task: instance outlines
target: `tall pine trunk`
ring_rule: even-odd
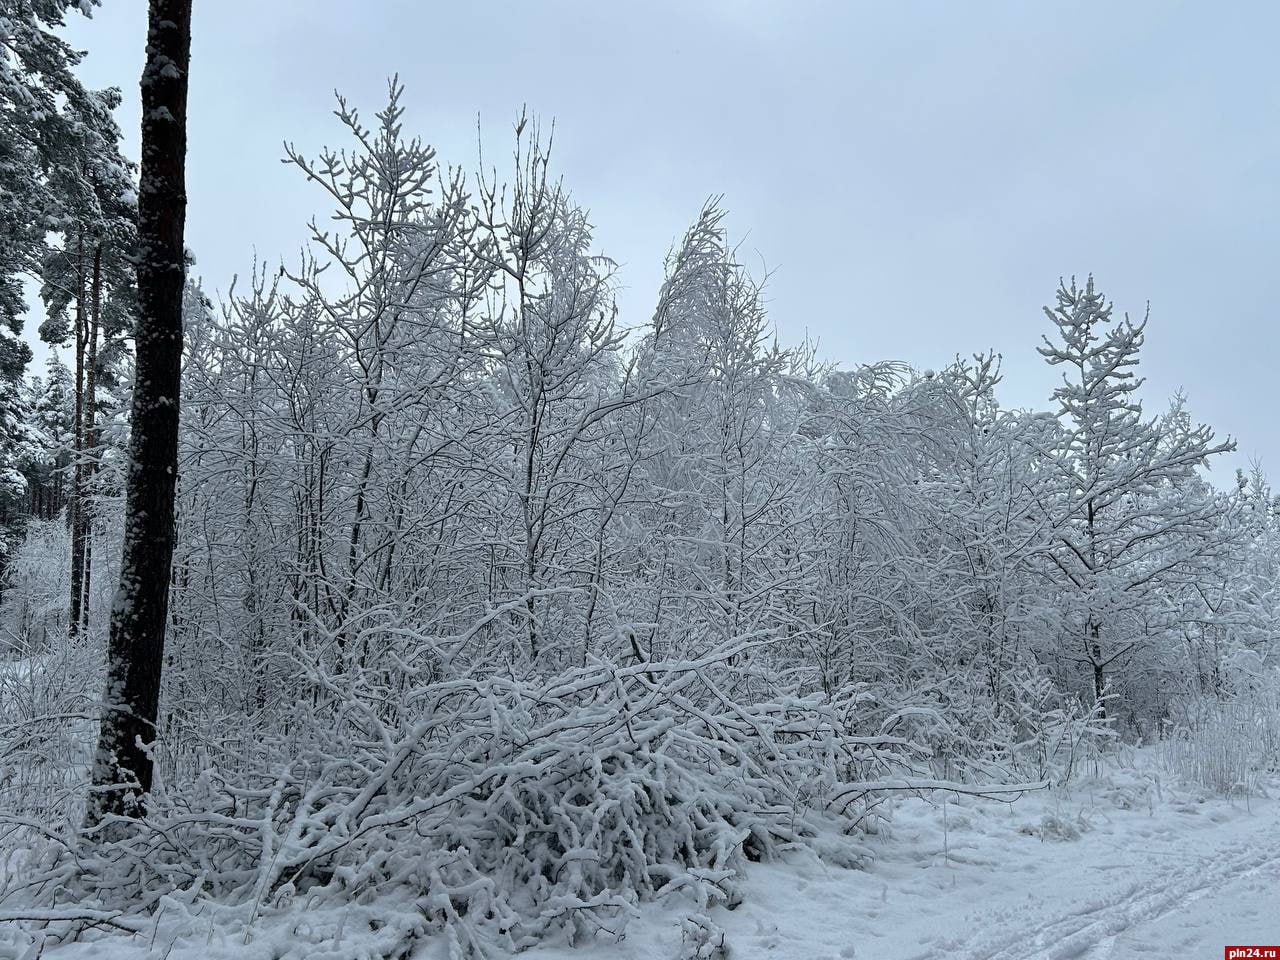
[[[93,828],[108,814],[137,815],[141,796],[151,789],[153,769],[149,746],[154,741],[158,711],[174,539],[174,504],[177,468],[184,276],[186,113],[192,0],[150,0],[146,62],[141,81],[142,116],[138,278],[139,314],[136,333],[136,367],[120,581],[111,614],[103,714],[85,823]]]
[[[71,547],[70,570],[70,595],[68,621],[68,636],[73,639],[79,634],[82,621],[84,542],[84,523],[83,500],[84,491],[83,454],[84,363],[86,316],[83,230],[77,241],[76,298],[74,321],[75,364],[72,487],[72,494],[68,513]]]
[[[82,458],[85,462],[82,480],[80,515],[82,567],[81,629],[87,633],[90,621],[90,601],[92,584],[94,511],[93,484],[97,469],[96,376],[98,357],[98,337],[101,319],[101,305],[102,287],[101,278],[102,248],[99,242],[94,252],[91,293],[91,312],[88,323],[87,336],[85,383],[83,407],[83,427],[81,433]]]

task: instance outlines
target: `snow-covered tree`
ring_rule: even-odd
[[[1169,613],[1163,591],[1176,580],[1196,577],[1201,565],[1220,546],[1218,519],[1223,508],[1220,498],[1197,479],[1197,472],[1210,458],[1235,448],[1231,441],[1217,442],[1208,426],[1194,425],[1179,404],[1163,417],[1146,419],[1137,392],[1143,381],[1136,374],[1147,323],[1118,319],[1090,276],[1083,288],[1073,282],[1059,286],[1055,307],[1044,308],[1057,334],[1038,349],[1050,365],[1062,368],[1062,384],[1053,392],[1062,433],[1046,451],[1046,467],[1054,472],[1054,500],[1046,506],[1053,519],[1053,539],[1045,554],[1064,605],[1063,657],[1088,667],[1096,698],[1107,693],[1107,675],[1148,644]]]

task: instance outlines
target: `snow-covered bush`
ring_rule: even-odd
[[[49,521],[27,519],[24,534],[4,566],[4,604],[0,608],[0,660],[19,656],[8,648],[17,645],[28,651],[45,652],[51,639],[61,638],[66,632],[66,605],[70,587],[68,559],[70,555],[70,539],[66,524],[60,519]]]
[[[995,702],[985,688],[983,679],[971,673],[958,675],[925,691],[918,691],[893,716],[888,727],[928,749],[930,766],[938,777],[972,783],[1021,781],[1067,783],[1085,761],[1096,761],[1116,737],[1097,704],[1091,707],[1057,688],[1050,678],[1034,669],[1022,669],[1004,677],[1005,696]]]
[[[62,643],[53,651],[40,652],[15,644],[16,659],[0,662],[0,812],[0,817],[24,819],[54,828],[75,822],[81,809],[99,691],[96,658],[91,650]]]
[[[725,960],[729,956],[725,931],[704,913],[695,913],[681,920],[682,950],[679,960]]]
[[[1019,775],[1032,779],[1052,780],[1056,785],[1069,782],[1084,762],[1097,762],[1104,751],[1115,742],[1116,736],[1103,711],[1105,699],[1087,706],[1070,694],[1058,691],[1047,677],[1035,672],[1026,672],[1011,679],[1011,692],[1006,709],[1013,735],[1010,750],[1013,768]]]
[[[212,765],[193,781],[158,792],[151,816],[140,824],[111,824],[94,858],[51,855],[52,866],[0,901],[56,902],[70,889],[77,904],[48,930],[70,937],[86,910],[102,912],[127,928],[166,898],[194,892],[234,911],[245,930],[289,900],[363,904],[371,930],[387,927],[411,904],[420,924],[404,936],[442,935],[456,956],[482,955],[488,947],[518,950],[548,936],[620,936],[642,900],[680,895],[700,914],[716,905],[736,906],[738,878],[747,863],[804,847],[842,866],[858,866],[870,853],[857,839],[857,824],[885,783],[909,788],[919,759],[909,742],[891,734],[867,734],[858,725],[867,697],[785,696],[752,702],[738,696],[745,685],[764,683],[733,665],[747,650],[737,643],[696,660],[623,665],[601,660],[538,684],[496,677],[413,683],[374,670],[335,678],[310,665],[313,686],[295,707],[293,733],[280,732],[269,748],[293,759],[235,780]]]
[[[1280,769],[1280,679],[1273,675],[1229,700],[1199,698],[1180,704],[1178,719],[1160,745],[1161,766],[1183,781],[1222,795],[1253,795],[1261,792],[1266,777]]]

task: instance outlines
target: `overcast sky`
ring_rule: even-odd
[[[324,211],[317,190],[279,160],[286,137],[308,152],[341,136],[330,112],[335,87],[372,117],[394,72],[408,85],[406,130],[423,135],[448,163],[473,164],[479,115],[488,156],[505,155],[521,104],[556,124],[555,164],[592,218],[600,250],[621,262],[621,308],[627,324],[647,320],[660,281],[662,256],[709,194],[722,194],[749,264],[770,269],[771,317],[784,344],[815,336],[824,356],[845,365],[890,357],[937,368],[955,354],[993,348],[1005,355],[1005,404],[1046,408],[1056,376],[1035,353],[1058,276],[1093,273],[1121,311],[1153,310],[1142,368],[1146,409],[1155,413],[1181,387],[1195,415],[1240,440],[1240,453],[1215,479],[1254,456],[1280,470],[1280,427],[1273,387],[1280,291],[1277,180],[1280,169],[1280,72],[1274,59],[1280,6],[1272,3],[784,2],[398,2],[394,0],[195,0],[190,100],[188,241],[208,290],[221,292],[258,257],[295,261],[309,215]],[[121,119],[136,157],[137,92],[145,35],[145,0],[104,0],[104,8],[68,32],[89,53],[81,74],[92,86],[118,85],[126,92]]]

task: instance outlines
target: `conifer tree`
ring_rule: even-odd
[[[1090,276],[1084,286],[1060,284],[1055,306],[1044,308],[1058,335],[1038,349],[1050,365],[1063,369],[1062,383],[1053,394],[1062,428],[1057,441],[1047,453],[1057,481],[1052,543],[1046,553],[1052,574],[1067,601],[1068,657],[1087,666],[1096,699],[1106,694],[1108,669],[1137,652],[1149,640],[1143,606],[1165,602],[1160,589],[1179,576],[1189,575],[1220,543],[1217,536],[1221,502],[1197,482],[1196,470],[1214,456],[1234,449],[1232,441],[1217,442],[1208,426],[1194,425],[1178,410],[1163,418],[1146,419],[1137,392],[1143,381],[1136,374],[1147,323],[1114,318],[1111,307]]]

